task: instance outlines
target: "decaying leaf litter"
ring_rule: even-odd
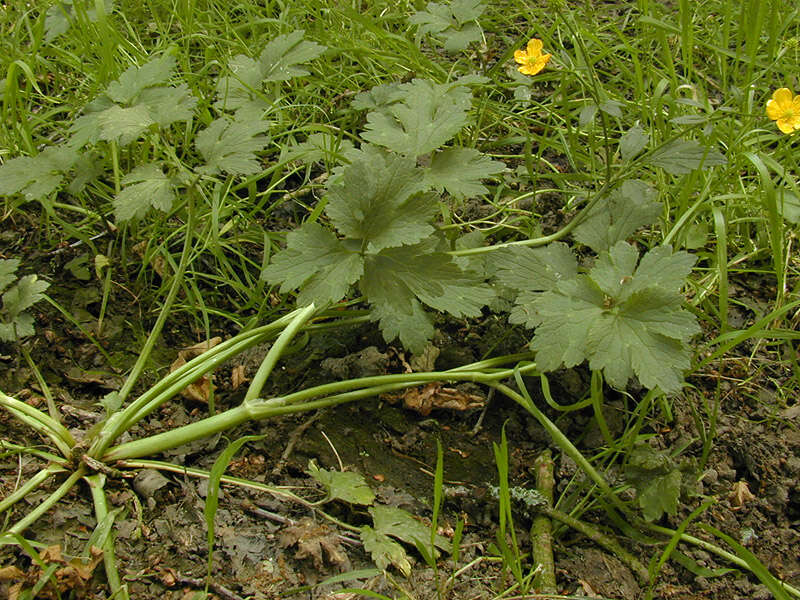
[[[22,562],[2,572],[12,594],[102,594],[104,583],[136,598],[202,589],[210,541],[231,563],[211,562],[210,593],[282,597],[343,569],[348,585],[399,597],[486,597],[548,584],[525,577],[528,520],[545,513],[555,525],[560,590],[607,596],[784,597],[796,572],[796,445],[792,396],[796,391],[796,264],[792,250],[796,186],[781,166],[792,143],[736,154],[730,115],[765,133],[767,116],[784,135],[794,132],[793,92],[766,78],[766,116],[704,89],[693,51],[725,56],[722,46],[695,36],[692,8],[681,4],[677,17],[658,5],[636,6],[640,39],[677,52],[685,71],[657,59],[649,68],[666,75],[657,97],[670,120],[647,110],[640,77],[633,104],[613,90],[625,77],[624,61],[586,61],[606,39],[586,34],[566,5],[539,32],[547,47],[512,19],[519,37],[504,40],[505,56],[492,55],[494,7],[467,0],[403,13],[418,34],[401,55],[418,65],[408,78],[362,84],[331,102],[351,96],[354,122],[307,135],[285,129],[303,105],[281,104],[285,86],[307,82],[342,46],[295,27],[251,48],[223,52],[209,94],[198,86],[179,47],[146,50],[123,72],[112,66],[115,18],[134,14],[107,4],[62,3],[20,19],[41,19],[35,46],[76,41],[98,27],[109,41],[97,54],[99,94],[35,151],[8,135],[0,186],[8,198],[5,219],[21,234],[2,253],[4,339],[14,340],[2,405],[45,435],[47,454],[33,448],[39,440],[9,422],[8,469],[33,492],[8,494],[9,502],[41,501],[66,474],[67,502],[12,526],[4,539]],[[720,2],[727,23],[747,23],[734,36],[741,73],[722,66],[716,75],[722,83],[765,67],[752,36],[763,28],[775,57],[784,51],[765,7],[746,5],[739,14]],[[476,102],[491,85],[511,94],[528,135],[498,136],[493,154],[473,135]],[[727,171],[763,194],[763,219],[744,219],[743,205],[720,206],[709,193]],[[535,456],[553,442],[561,451],[556,470],[558,504],[550,509],[529,493]],[[53,101],[36,85],[19,87],[11,73],[27,75],[25,62],[7,64],[5,120]],[[227,425],[311,400],[316,389],[330,407],[360,395],[379,399],[270,422],[232,430]],[[312,312],[298,310],[251,336],[247,329],[286,313],[293,297],[298,306],[344,302],[296,338]],[[766,271],[736,268],[761,259],[759,252],[727,258],[748,236],[745,223],[755,223],[750,239],[766,250]],[[117,260],[119,226],[136,244],[141,266],[125,270]],[[613,526],[630,548],[658,548],[648,570],[602,531]],[[551,202],[556,189],[554,210],[520,212],[502,190]],[[363,16],[343,8],[341,14],[373,34],[391,11]],[[440,64],[461,52],[482,69],[467,68],[444,80]],[[644,518],[637,535],[616,520],[608,502],[626,514],[637,506]],[[516,356],[517,370],[495,378],[484,358]],[[664,93],[683,76],[696,96],[688,103]],[[563,111],[570,76],[586,96]],[[39,213],[61,228],[64,244],[36,222]],[[149,314],[138,294],[164,287]],[[194,14],[181,8],[172,14],[191,31]],[[451,368],[444,381],[425,380],[424,371]],[[278,478],[303,492],[264,488]],[[578,160],[590,175],[565,179]],[[149,447],[176,467],[146,459]],[[559,148],[540,133],[560,129]],[[79,478],[93,500],[80,506]],[[20,255],[39,267],[18,273]],[[172,362],[188,352],[201,353],[196,362]],[[591,18],[616,26],[614,11]],[[95,572],[101,545],[106,579]],[[250,483],[223,479],[240,469]],[[476,218],[466,211],[486,192]],[[190,424],[208,415],[202,436]],[[556,223],[552,238],[535,223]],[[663,545],[684,528],[681,545]],[[679,33],[679,52],[663,32]],[[671,199],[678,177],[686,191]],[[216,357],[238,357],[220,369]],[[526,107],[545,108],[549,122]],[[591,479],[602,493],[587,496]]]

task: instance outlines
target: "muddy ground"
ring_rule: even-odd
[[[376,398],[323,411],[258,423],[154,457],[182,465],[208,469],[228,441],[248,433],[265,436],[241,449],[227,473],[276,486],[286,486],[313,501],[323,496],[319,486],[307,473],[310,459],[323,468],[363,473],[382,504],[406,509],[424,520],[430,518],[437,439],[444,449],[445,504],[440,523],[442,533],[449,536],[460,519],[466,523],[459,562],[441,560],[440,579],[472,563],[458,575],[446,598],[493,599],[514,581],[489,557],[498,521],[498,503],[490,491],[498,478],[492,450],[504,423],[511,447],[510,474],[513,486],[531,488],[534,458],[552,443],[534,419],[511,402],[473,385],[456,390],[476,401],[465,410],[435,409],[425,415],[389,398]],[[749,341],[689,379],[694,387],[671,404],[672,420],[657,407],[643,433],[655,434],[649,443],[656,448],[687,447],[681,456],[698,461],[704,452],[698,425],[708,429],[717,392],[719,399],[714,446],[691,494],[683,499],[678,514],[660,522],[674,528],[709,496],[718,500],[687,529],[696,537],[713,539],[697,525],[707,522],[744,544],[779,578],[800,587],[800,401],[788,386],[797,347],[757,345]],[[218,511],[212,593],[219,598],[351,598],[333,593],[343,584],[306,589],[330,575],[373,566],[363,548],[318,513],[271,494],[224,487]],[[134,599],[189,599],[203,587],[206,567],[205,482],[188,476],[142,470],[132,479],[115,479],[108,483],[114,507],[122,507],[116,530],[119,568]],[[101,338],[115,364],[110,364],[74,325],[43,303],[35,307],[38,336],[25,342],[58,402],[66,424],[78,437],[101,418],[100,398],[119,387],[152,320],[125,290],[114,288]],[[386,345],[374,327],[362,326],[310,338],[305,346],[286,359],[267,393],[279,394],[327,381],[364,375],[403,372],[411,358],[399,348]],[[616,558],[579,533],[559,525],[554,549],[559,591],[564,594],[627,599],[644,598],[648,589]],[[772,597],[753,575],[737,571],[710,577],[711,571],[734,567],[707,551],[681,544],[679,550],[708,572],[698,575],[671,561],[663,567],[653,589],[653,598],[734,600]],[[439,323],[435,353],[416,367],[442,370],[498,354],[521,351],[528,337],[493,314],[479,321]],[[95,524],[88,488],[79,486],[25,533],[29,539],[59,547],[65,560],[82,553]],[[44,276],[59,282],[50,292],[86,327],[96,323],[101,297],[100,285],[65,275],[63,266],[79,252],[41,253],[25,248]],[[437,598],[436,577],[411,546],[406,548],[414,568],[409,579],[394,571],[345,583],[397,598]],[[556,497],[563,512],[578,507],[581,518],[614,535],[619,534],[596,503],[583,504],[588,488],[572,460],[556,454]],[[15,346],[0,345],[0,389],[43,409],[42,390]],[[177,313],[165,330],[142,386],[165,374],[180,349],[202,340],[186,313]],[[161,432],[202,417],[208,408],[198,401],[177,397],[130,432],[133,438]],[[563,414],[545,410],[588,457],[594,455],[604,443],[589,409]],[[218,410],[240,402],[244,388],[233,389],[234,369],[251,375],[267,348],[258,346],[214,373]],[[771,301],[769,282],[732,281],[732,293],[753,309],[731,313],[732,327],[747,327]],[[8,453],[0,462],[3,498],[43,466],[40,460]],[[102,564],[71,577],[62,598],[107,598]],[[578,401],[588,387],[588,372],[579,368],[551,375],[554,393],[561,405]],[[642,393],[633,389],[627,396],[608,390],[606,416],[613,434],[621,433]],[[0,547],[0,567],[16,566],[35,582],[39,569],[18,547]],[[2,440],[41,446],[45,442],[0,412]],[[341,521],[357,526],[370,522],[364,509],[334,502],[323,509]],[[664,547],[620,537],[620,543],[647,562]],[[530,517],[521,505],[516,515],[518,542],[527,552]],[[7,524],[35,506],[49,490],[29,494]],[[236,332],[221,322],[211,333],[226,339]],[[15,579],[0,581],[0,597],[7,597]],[[606,472],[612,483],[622,481],[617,467]],[[38,597],[54,597],[45,587]],[[310,537],[320,543],[302,545]]]

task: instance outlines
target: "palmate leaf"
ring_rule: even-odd
[[[637,444],[631,451],[625,470],[625,477],[636,489],[638,502],[647,521],[657,520],[665,513],[673,516],[677,513],[678,501],[687,481],[695,481],[691,463],[680,464],[666,451],[658,451],[645,444]]]
[[[326,488],[329,500],[336,499],[353,504],[370,505],[376,497],[362,475],[358,473],[346,471],[329,471],[325,469],[319,469],[312,459],[308,464],[309,469],[308,473],[317,481]]]
[[[592,370],[603,370],[607,381],[616,388],[623,388],[634,374],[648,388],[659,388],[666,393],[676,393],[681,389],[683,371],[690,366],[689,338],[700,330],[695,317],[681,307],[682,299],[678,292],[695,259],[684,252],[672,253],[669,247],[657,248],[644,257],[636,269],[638,254],[634,247],[620,241],[609,251],[602,254],[591,272],[558,283],[555,288],[533,299],[529,309],[538,323],[531,346],[537,353],[537,363],[543,370],[552,370],[562,366],[574,366],[587,359]]]
[[[662,168],[672,175],[683,175],[699,168],[705,169],[715,166],[727,164],[727,159],[718,150],[701,145],[698,141],[678,139],[671,142],[653,152],[650,156],[648,161],[651,165]]]
[[[377,567],[383,570],[387,569],[389,565],[393,565],[406,577],[410,576],[412,568],[404,548],[385,534],[374,530],[372,527],[366,525],[361,527],[360,532],[360,537],[366,551],[370,553],[373,561]]]
[[[33,317],[24,311],[44,298],[44,291],[49,287],[49,283],[38,279],[37,275],[29,275],[20,278],[18,282],[4,292],[2,298],[3,302],[0,311],[0,340],[9,342],[22,337],[35,334]],[[15,258],[10,260],[0,260],[0,290],[9,285],[14,278],[13,274],[19,264]]]
[[[261,151],[269,142],[269,137],[261,134],[269,129],[269,124],[263,121],[233,121],[225,117],[214,120],[206,129],[199,132],[195,139],[195,146],[207,163],[198,169],[201,173],[212,174],[223,172],[238,175],[248,175],[256,173],[262,169],[255,152]]]
[[[468,120],[467,112],[471,104],[471,95],[469,89],[458,81],[452,84],[437,84],[428,80],[415,79],[410,83],[398,86],[402,93],[402,100],[390,105],[385,109],[368,112],[366,130],[362,135],[363,138],[400,154],[414,158],[440,147],[458,133]]]
[[[306,223],[287,235],[287,248],[276,255],[262,273],[262,278],[272,284],[281,284],[280,292],[285,294],[297,288],[302,288],[298,297],[298,305],[306,305],[312,302],[319,306],[336,302],[345,296],[350,286],[360,278],[363,272],[363,259],[359,253],[359,245],[351,240],[339,241],[332,232],[315,223]]]
[[[139,138],[155,122],[146,106],[142,105],[137,105],[130,107],[122,107],[115,105],[96,115],[96,123],[99,129],[99,140],[117,141],[120,145],[124,146]]]
[[[164,174],[160,163],[148,163],[137,168],[121,180],[126,187],[113,200],[115,217],[118,222],[123,222],[131,219],[144,217],[152,207],[165,213],[170,210],[175,198],[175,189],[171,178]]]
[[[388,247],[415,243],[429,236],[434,231],[430,222],[437,210],[437,201],[419,193],[425,188],[421,171],[417,168],[414,160],[393,155],[388,155],[373,147],[365,147],[359,152],[356,159],[344,168],[340,182],[329,187],[326,211],[332,223],[340,233],[350,238],[362,240],[369,252],[376,252]]]
[[[359,283],[359,287],[375,310],[373,317],[379,321],[385,340],[390,341],[398,336],[403,344],[414,352],[421,351],[433,329],[419,304],[421,302],[436,310],[447,312],[457,317],[478,316],[482,308],[494,298],[493,291],[478,274],[462,270],[448,254],[436,251],[436,240],[432,238],[415,245],[384,249],[379,253],[366,256],[364,274]]]
[[[454,52],[465,49],[470,43],[481,40],[480,29],[474,21],[485,11],[485,5],[481,0],[455,0],[448,5],[431,2],[427,4],[425,11],[418,11],[408,19],[410,23],[418,26],[417,34],[418,40],[426,34],[430,34],[444,41],[445,51]]]
[[[367,509],[373,519],[373,526],[377,532],[394,537],[411,545],[421,544],[427,546],[431,539],[431,532],[429,528],[405,510],[396,507],[381,505],[375,505]],[[449,552],[452,546],[449,541],[438,533],[434,539],[435,546]]]
[[[503,171],[505,167],[504,163],[492,160],[475,149],[469,148],[453,147],[434,154],[429,168],[425,170],[425,182],[440,192],[445,190],[450,194],[458,198],[468,198],[486,194],[489,190],[481,184],[481,180],[491,177]]]
[[[74,166],[80,156],[75,149],[65,145],[47,147],[36,156],[28,157],[19,157],[9,160],[0,167],[0,195],[12,195],[21,193],[29,200],[39,200],[45,198],[57,189],[62,182],[66,173]]]
[[[625,240],[639,228],[654,223],[661,213],[663,205],[657,201],[658,192],[641,180],[625,180],[622,185],[611,193],[605,202],[597,204],[574,230],[574,236],[576,240],[588,246],[598,253],[607,250],[619,241]]]
[[[264,81],[284,81],[300,76],[308,75],[309,71],[297,65],[316,59],[327,49],[318,43],[303,40],[305,30],[297,30],[291,33],[279,36],[269,43],[260,54],[259,61]]]
[[[175,70],[176,60],[172,54],[166,53],[161,56],[153,59],[141,66],[132,65],[122,73],[119,78],[110,84],[106,89],[106,94],[110,99],[119,104],[130,104],[140,92],[146,88],[163,84],[169,80]]]
[[[568,245],[560,242],[555,242],[541,248],[512,247],[494,253],[489,257],[490,265],[488,270],[494,273],[497,283],[520,292],[516,300],[516,305],[512,310],[509,318],[512,323],[520,323],[532,328],[539,322],[533,307],[534,300],[545,291],[555,289],[560,281],[576,278],[577,272],[577,262]]]
[[[12,283],[16,280],[16,275],[14,274],[19,266],[21,260],[17,259],[0,259],[0,292],[2,292]]]

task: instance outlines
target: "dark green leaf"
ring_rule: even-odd
[[[318,305],[322,305],[340,300],[361,276],[363,271],[363,260],[358,251],[358,247],[338,240],[334,234],[315,223],[307,223],[287,235],[287,248],[276,255],[265,269],[262,277],[269,282],[281,284],[281,293],[286,293],[297,288],[302,288],[298,301],[301,306],[313,302]]]
[[[697,140],[685,140],[679,139],[671,142],[653,152],[650,156],[648,161],[651,165],[662,168],[673,175],[684,175],[698,168],[707,169],[714,166],[727,164],[727,160],[720,152],[713,148],[703,146]]]
[[[537,352],[537,363],[543,370],[552,370],[562,365],[569,367],[588,359],[590,368],[604,371],[607,382],[622,389],[634,373],[647,388],[658,388],[667,393],[677,393],[682,387],[682,373],[690,364],[689,338],[699,331],[696,319],[681,307],[682,299],[677,292],[695,259],[684,252],[672,254],[668,247],[655,249],[646,255],[636,269],[638,252],[623,241],[601,255],[589,274],[559,282],[554,290],[548,291],[533,299],[530,309],[533,321],[539,322],[532,345]]]
[[[641,227],[652,224],[661,213],[663,205],[657,201],[658,193],[654,188],[639,180],[625,180],[622,185],[610,194],[605,202],[601,200],[587,215],[585,219],[574,229],[574,236],[576,240],[588,246],[598,253],[610,248],[619,241],[625,240]]]
[[[434,231],[430,223],[437,210],[437,203],[428,196],[418,194],[424,187],[422,176],[413,159],[390,155],[374,150],[361,153],[361,157],[344,168],[341,182],[329,187],[326,211],[336,229],[345,236],[363,241],[368,251],[373,253],[388,247],[414,243],[429,236]]]

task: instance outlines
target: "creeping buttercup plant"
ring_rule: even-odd
[[[0,503],[6,514],[30,497],[45,498],[28,513],[11,517],[0,541],[33,550],[22,534],[81,481],[88,483],[98,524],[85,549],[100,547],[113,596],[129,597],[114,555],[114,524],[121,510],[108,508],[107,478],[125,479],[131,470],[153,468],[270,493],[319,512],[317,503],[262,483],[224,477],[223,470],[244,439],[233,442],[210,471],[145,458],[259,419],[335,406],[434,381],[468,381],[484,385],[515,401],[545,429],[556,446],[585,472],[605,504],[643,530],[698,544],[730,560],[732,555],[696,538],[649,523],[677,510],[679,493],[693,481],[671,456],[635,445],[652,401],[680,394],[693,363],[698,308],[715,284],[704,279],[691,306],[684,295],[695,265],[715,262],[720,289],[717,319],[723,332],[710,359],[762,331],[794,306],[784,302],[782,220],[791,221],[797,186],[775,158],[752,151],[745,155],[767,190],[757,222],[770,225],[751,237],[768,239],[779,283],[775,310],[750,330],[727,333],[727,227],[753,221],[722,209],[728,195],[708,193],[719,173],[739,176],[742,166],[733,119],[758,127],[753,98],[733,108],[706,99],[695,85],[684,99],[666,36],[672,25],[644,16],[636,27],[658,26],[670,72],[654,82],[638,73],[646,52],[631,69],[634,90],[611,90],[602,57],[565,8],[534,37],[515,23],[516,39],[481,30],[491,6],[476,0],[426,4],[401,16],[401,33],[384,31],[383,13],[366,16],[332,4],[298,20],[288,5],[264,20],[260,4],[251,22],[230,29],[239,42],[219,56],[209,44],[198,75],[194,2],[172,7],[183,36],[144,52],[113,27],[114,2],[57,1],[32,27],[30,52],[47,64],[42,47],[103,26],[103,72],[80,87],[95,92],[44,136],[39,119],[18,119],[2,136],[12,140],[0,166],[0,190],[10,214],[38,201],[44,225],[90,246],[99,227],[128,251],[128,242],[144,240],[143,281],[153,267],[166,291],[150,334],[122,388],[102,400],[107,416],[79,437],[63,425],[55,406],[47,413],[0,391],[0,406],[46,439],[51,451],[4,443],[5,453],[32,453],[49,464]],[[463,320],[506,309],[511,325],[529,329],[530,344],[517,354],[489,358],[441,372],[362,377],[269,396],[266,383],[284,355],[303,347],[297,338],[355,324],[375,323],[386,341],[422,353],[444,318]],[[626,500],[532,400],[524,376],[538,375],[550,407],[569,411],[551,398],[546,372],[583,363],[593,372],[590,402],[609,449],[629,447],[626,476],[637,492],[636,503]],[[308,467],[332,499],[368,506],[372,524],[357,529],[378,567],[410,572],[410,560],[394,538],[417,545],[429,565],[448,544],[407,516],[377,505],[362,476],[319,469]],[[271,344],[240,403],[195,422],[136,439],[128,436],[133,428],[224,362],[265,341]],[[227,315],[242,331],[140,391],[136,386],[168,318],[177,305],[196,308],[195,321],[208,332],[210,314]],[[17,280],[18,259],[0,259],[0,341],[35,335],[30,307],[41,298],[48,284],[30,274]],[[650,390],[634,411],[639,420],[616,445],[603,418],[603,381],[622,391],[635,379]],[[11,123],[41,87],[23,58],[14,60],[3,85],[2,118]],[[301,30],[339,15],[395,48],[365,52],[354,42],[323,44],[326,36]],[[527,197],[539,198],[543,180],[563,199],[560,229],[543,236],[534,210],[520,208]],[[767,115],[786,134],[796,131],[796,96],[781,87],[767,104]],[[458,221],[457,210],[477,200],[498,209],[499,222]],[[712,254],[688,237],[692,226],[709,231],[709,219],[720,243]],[[328,97],[315,80],[339,69],[347,83]],[[226,310],[210,306],[217,286],[237,292]],[[211,549],[218,491],[209,492],[206,515]],[[285,234],[262,225],[289,204],[297,210],[280,218]],[[762,565],[749,557],[735,564],[767,579]],[[513,102],[522,79],[528,92],[526,108]],[[369,61],[393,54],[395,71]],[[765,66],[750,43],[749,82],[754,64]],[[30,89],[19,87],[16,75],[27,75]],[[299,190],[283,187],[304,174]],[[517,187],[534,190],[507,200]],[[54,479],[60,484],[36,497]],[[692,40],[681,48],[691,58]],[[693,222],[705,209],[710,218]]]

